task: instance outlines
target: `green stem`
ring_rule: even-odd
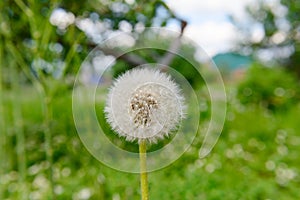
[[[149,198],[148,184],[147,171],[146,153],[146,141],[144,140],[142,140],[139,145],[140,163],[140,176],[141,192],[142,200],[148,200]]]
[[[52,138],[51,132],[52,114],[52,99],[49,94],[45,94],[45,100],[44,98],[45,107],[44,111],[45,117],[45,145],[46,159],[49,165],[48,174],[48,178],[50,182],[50,187],[51,193],[49,199],[55,199],[54,185],[53,174],[53,157]]]
[[[13,120],[15,129],[16,137],[16,147],[18,166],[18,170],[19,174],[18,178],[19,188],[19,199],[28,199],[26,180],[27,175],[26,171],[27,165],[26,155],[25,144],[26,143],[24,134],[23,125],[23,120],[21,104],[20,100],[16,97],[21,93],[20,86],[18,81],[18,72],[12,65],[10,73],[11,75],[12,89],[13,93],[12,94],[11,101],[13,102],[13,106],[12,110],[13,114]]]
[[[0,43],[0,64],[1,62],[0,71],[0,158],[1,162],[0,169],[0,177],[4,177],[3,176],[5,173],[5,164],[7,160],[4,158],[6,158],[4,153],[5,151],[6,135],[4,125],[5,125],[3,107],[3,103],[2,83],[2,74],[3,52],[3,46],[1,40]],[[4,189],[5,187],[0,182],[0,199],[4,199]]]

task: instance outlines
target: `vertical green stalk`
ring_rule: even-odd
[[[12,41],[7,41],[7,45],[8,49],[16,58],[17,63],[19,64],[22,69],[29,78],[32,78],[33,84],[43,93],[44,97],[43,101],[44,107],[44,123],[45,129],[44,133],[45,137],[45,144],[46,160],[49,164],[48,177],[50,184],[51,189],[51,193],[49,199],[55,199],[54,187],[53,172],[53,158],[52,160],[53,152],[52,145],[51,126],[50,128],[52,121],[52,95],[48,88],[48,86],[45,80],[45,77],[41,76],[39,81],[37,81],[33,78],[28,66],[20,53],[11,42]]]
[[[26,171],[27,165],[26,155],[25,144],[26,143],[24,134],[23,125],[22,114],[20,98],[16,97],[21,93],[20,86],[18,80],[18,73],[15,68],[14,66],[11,66],[10,74],[11,76],[12,90],[11,102],[13,102],[13,106],[12,110],[13,114],[13,122],[16,135],[16,148],[18,165],[18,169],[19,177],[18,175],[19,193],[19,199],[23,200],[28,199],[27,188],[26,179],[27,175]]]
[[[1,162],[0,167],[0,177],[4,177],[3,176],[5,172],[5,165],[6,161],[4,153],[5,151],[6,135],[4,125],[5,125],[4,118],[5,116],[3,110],[3,103],[2,80],[2,74],[3,52],[3,45],[0,39],[0,64],[1,62],[0,69],[0,158]],[[1,182],[0,185],[0,199],[4,199],[4,194],[3,196],[4,190],[4,186],[1,185]]]
[[[55,199],[54,185],[53,172],[53,157],[52,138],[51,130],[52,118],[52,96],[49,94],[48,94],[46,90],[44,100],[45,106],[44,110],[45,122],[44,120],[45,126],[45,132],[44,130],[45,138],[45,145],[46,159],[49,165],[48,172],[48,177],[50,184],[50,188],[51,192],[49,198],[50,199]]]
[[[149,198],[148,184],[147,171],[146,153],[146,141],[144,140],[142,140],[139,145],[140,163],[140,175],[141,193],[141,199],[144,200],[148,200]]]
[[[44,97],[43,102],[44,107],[43,111],[44,117],[43,125],[44,125],[45,152],[46,160],[48,164],[48,179],[50,183],[50,188],[51,192],[49,195],[48,199],[55,199],[54,187],[53,172],[53,154],[52,141],[51,126],[53,118],[52,117],[52,96],[50,91],[49,93],[46,77],[40,74],[38,82],[34,77],[31,72],[27,62],[21,52],[16,45],[12,43],[9,32],[6,36],[6,49],[13,55],[15,60],[25,73],[32,81],[33,83],[38,89],[43,90]],[[51,34],[51,29],[52,25],[47,21],[41,30],[40,26],[39,21],[44,20],[44,16],[41,16],[38,12],[37,7],[35,7],[34,0],[31,0],[26,3],[22,0],[13,0],[16,4],[23,12],[27,18],[28,23],[31,36],[36,43],[36,47],[29,52],[34,56],[31,61],[36,59],[45,57],[46,55]],[[57,0],[52,3],[50,11],[56,6]],[[22,145],[19,145],[17,148],[20,153],[22,152]],[[16,139],[22,142],[22,136]],[[46,17],[49,19],[50,16]],[[49,15],[51,14],[49,11]]]

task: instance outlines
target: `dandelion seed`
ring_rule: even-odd
[[[129,141],[138,141],[145,140],[154,143],[170,134],[174,130],[175,130],[183,117],[184,109],[184,99],[177,84],[166,74],[154,69],[146,68],[140,68],[128,71],[115,80],[112,87],[109,92],[105,110],[107,120],[111,126],[119,135],[124,137]]]

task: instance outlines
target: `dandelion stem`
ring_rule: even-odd
[[[141,192],[142,200],[148,200],[149,198],[148,184],[147,173],[146,153],[146,141],[144,140],[142,140],[139,145],[140,163],[140,174],[141,188]]]

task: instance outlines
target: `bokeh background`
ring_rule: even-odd
[[[121,32],[132,33],[135,37],[125,38],[106,48],[99,48],[97,63],[105,63],[115,61],[111,79],[127,69],[148,62],[161,62],[181,72],[193,87],[200,99],[201,122],[199,132],[189,150],[178,160],[166,168],[149,174],[150,190],[150,199],[279,199],[292,200],[300,198],[300,161],[299,157],[300,147],[299,119],[300,115],[300,2],[285,0],[265,0],[229,1],[213,0],[205,2],[199,1],[121,0],[115,1],[99,0],[77,1],[55,0],[1,0],[0,5],[0,180],[0,199],[117,199],[140,199],[139,182],[139,175],[120,172],[103,165],[90,155],[81,142],[76,131],[72,115],[72,91],[75,78],[81,64],[91,50],[107,39]],[[144,42],[158,44],[174,52],[181,52],[206,73],[210,72],[209,68],[214,66],[204,64],[207,55],[214,61],[221,73],[225,84],[228,102],[226,120],[222,133],[213,151],[205,158],[199,158],[199,152],[203,139],[200,132],[210,119],[210,99],[203,80],[193,72],[193,68],[183,59],[170,55],[167,51],[153,50],[132,52],[115,60],[118,53],[118,46],[129,46]],[[145,27],[165,27],[178,32],[178,36],[160,41],[150,35],[143,36]],[[112,133],[107,136],[121,147],[136,151],[137,143],[132,146]],[[102,65],[92,65],[86,75],[87,84],[95,84],[93,72],[100,70]],[[178,41],[186,36],[199,45],[188,42],[180,46]],[[101,110],[104,106],[99,104],[99,120],[103,119]],[[165,143],[160,143],[152,149],[161,147]],[[198,46],[208,53],[205,56]]]

